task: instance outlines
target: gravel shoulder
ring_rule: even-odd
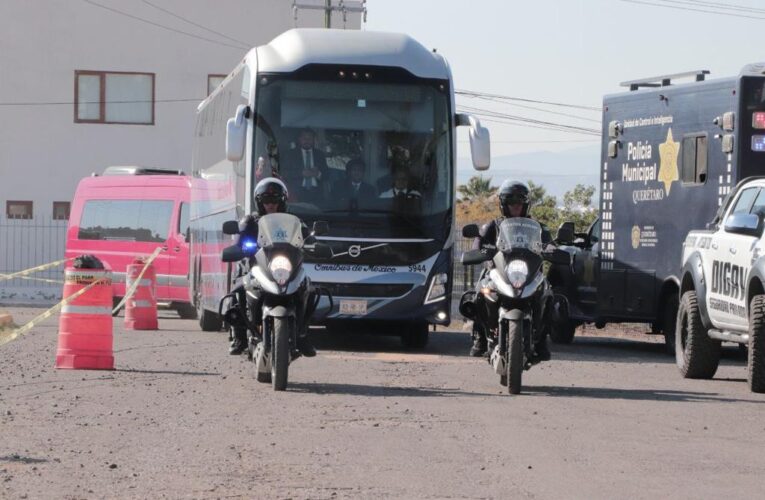
[[[458,325],[432,334],[430,347],[421,353],[402,351],[396,338],[361,335],[333,335],[322,330],[314,331],[319,356],[292,364],[288,392],[278,393],[255,381],[252,363],[226,354],[226,333],[201,333],[195,323],[162,311],[159,332],[126,331],[115,317],[115,371],[74,371],[53,369],[58,321],[52,318],[17,340],[0,348],[0,498],[645,498],[754,497],[765,484],[765,396],[749,393],[745,383],[745,357],[734,347],[726,348],[724,361],[714,380],[683,380],[672,359],[663,354],[660,339],[642,335],[640,327],[582,331],[571,346],[553,346],[553,360],[524,373],[524,395],[508,397],[485,361],[465,356],[470,336]],[[19,325],[42,311],[29,308],[7,308]]]

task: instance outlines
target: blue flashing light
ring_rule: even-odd
[[[256,241],[250,240],[245,240],[242,242],[242,246],[243,250],[253,252],[257,250],[258,246]]]
[[[765,152],[765,135],[752,135],[752,141],[751,145],[753,151],[758,152]]]

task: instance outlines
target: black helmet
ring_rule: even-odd
[[[288,190],[285,185],[281,180],[274,177],[268,177],[259,181],[254,190],[254,196],[259,216],[267,213],[264,206],[265,202],[278,203],[277,212],[285,212],[287,207]]]
[[[520,217],[527,217],[529,210],[529,189],[527,185],[519,181],[507,180],[501,184],[499,191],[499,196],[500,210],[503,216],[507,217],[511,217],[510,210],[510,205],[519,203],[523,204],[523,209]]]

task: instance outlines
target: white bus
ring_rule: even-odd
[[[306,270],[313,282],[329,290],[334,300],[322,299],[315,318],[326,325],[365,321],[364,326],[383,325],[413,347],[426,345],[429,325],[450,323],[456,155],[456,126],[469,125],[473,166],[480,171],[489,168],[489,132],[472,116],[455,114],[454,89],[450,69],[445,59],[404,34],[320,29],[293,29],[282,34],[268,44],[253,49],[198,109],[193,160],[191,259],[190,285],[203,330],[219,329],[218,302],[230,285],[229,269],[220,260],[220,249],[230,242],[221,233],[222,223],[256,210],[251,192],[259,179],[274,172],[285,181],[290,192],[289,211],[311,226],[314,221],[327,221],[330,232],[319,238],[332,247],[332,257],[322,260],[307,256]]]

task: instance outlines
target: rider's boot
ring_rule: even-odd
[[[303,356],[308,357],[312,357],[316,356],[316,350],[313,346],[308,339],[307,335],[298,337],[297,342],[297,348]]]
[[[473,344],[470,350],[469,355],[472,357],[480,357],[486,354],[487,348],[487,340],[482,328],[474,324],[473,329]]]
[[[238,355],[242,353],[246,349],[248,344],[247,335],[247,331],[245,327],[232,327],[233,333],[233,338],[231,342],[229,353],[231,355]]]
[[[535,348],[536,356],[539,361],[549,361],[551,358],[551,353],[548,346],[547,340],[545,335],[545,337],[535,344]]]

